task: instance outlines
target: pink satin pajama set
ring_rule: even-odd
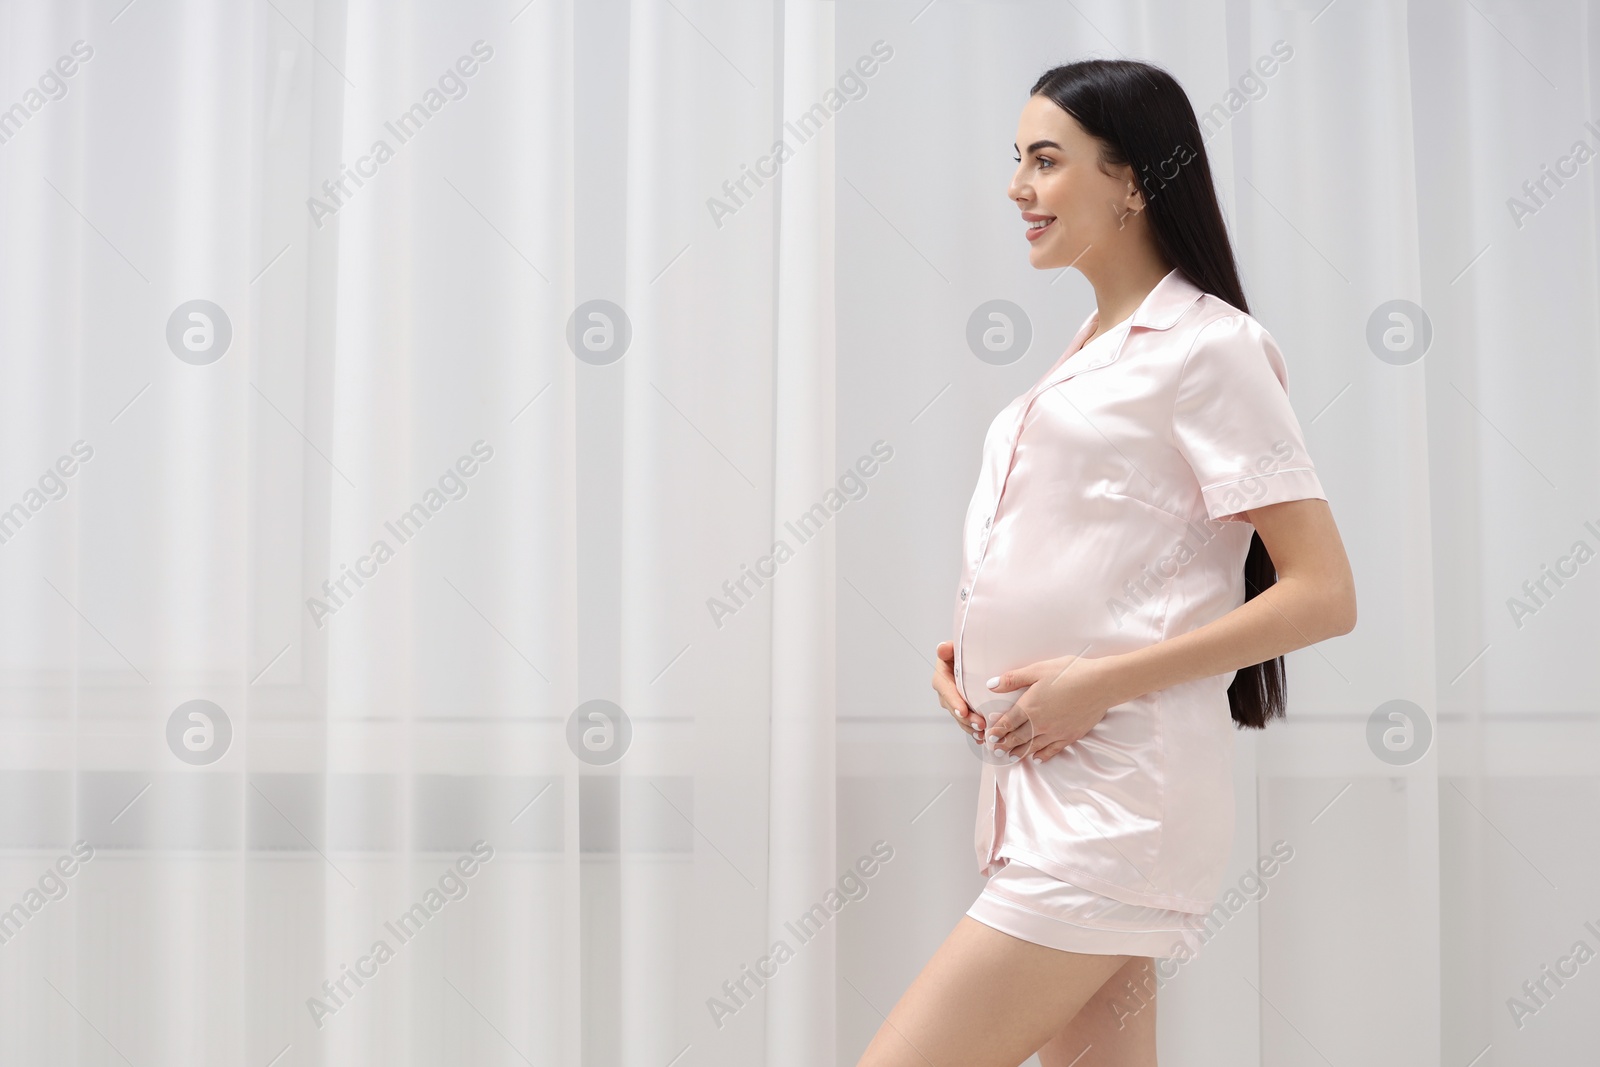
[[[990,721],[1026,691],[993,694],[986,682],[1007,670],[1066,654],[1093,658],[1131,651],[1195,629],[1244,603],[1243,567],[1253,531],[1245,511],[1292,499],[1326,499],[1287,394],[1286,366],[1277,344],[1257,321],[1171,270],[1127,320],[1085,345],[1099,317],[1092,312],[1063,357],[1031,388],[1001,411],[987,431],[980,473],[964,524],[962,569],[953,620],[956,683],[970,707]],[[1068,951],[1165,957],[1194,954],[1200,923],[1220,893],[1235,830],[1232,762],[1235,728],[1227,696],[1234,672],[1174,685],[1112,707],[1086,735],[1047,761],[985,762],[981,773],[975,844],[979,871],[990,880],[967,914],[1017,937]]]

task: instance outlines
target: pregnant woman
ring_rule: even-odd
[[[1233,733],[1284,714],[1283,654],[1350,631],[1357,618],[1353,580],[1341,540],[1288,398],[1285,360],[1271,336],[1248,312],[1193,108],[1167,72],[1142,62],[1092,60],[1051,69],[1037,81],[1021,114],[1010,197],[1020,208],[1034,268],[1076,267],[1095,289],[1096,307],[1059,361],[990,425],[969,510],[951,642],[940,644],[933,688],[983,757],[975,850],[986,887],[888,1016],[858,1067],[1015,1067],[1037,1051],[1042,1067],[1151,1067],[1156,1063],[1153,959],[1191,956],[1201,943],[1195,928],[1217,899],[1234,835]]]

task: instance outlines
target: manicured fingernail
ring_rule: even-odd
[[[1000,677],[997,676],[990,679],[987,683],[987,687],[991,689],[995,688],[1000,683]]]

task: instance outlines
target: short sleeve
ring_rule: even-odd
[[[1215,320],[1200,329],[1179,373],[1173,417],[1173,442],[1192,470],[1207,514],[1213,521],[1248,521],[1245,511],[1279,502],[1311,498],[1326,499],[1288,396],[1286,367],[1280,349],[1264,328],[1253,318],[1242,313]]]

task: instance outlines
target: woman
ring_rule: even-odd
[[[1140,62],[1091,60],[1052,69],[1036,82],[1019,122],[1011,199],[1020,207],[1036,269],[1076,267],[1094,287],[1097,306],[1060,362],[993,421],[967,519],[953,641],[940,644],[933,688],[984,757],[976,845],[986,888],[889,1015],[857,1067],[1015,1067],[1037,1051],[1042,1067],[1155,1065],[1154,957],[1189,957],[1203,942],[1199,924],[1218,896],[1233,838],[1232,748],[1237,727],[1260,727],[1283,711],[1282,654],[1352,630],[1357,610],[1348,560],[1288,397],[1284,359],[1270,335],[1248,314],[1194,112],[1178,83],[1163,70]]]

